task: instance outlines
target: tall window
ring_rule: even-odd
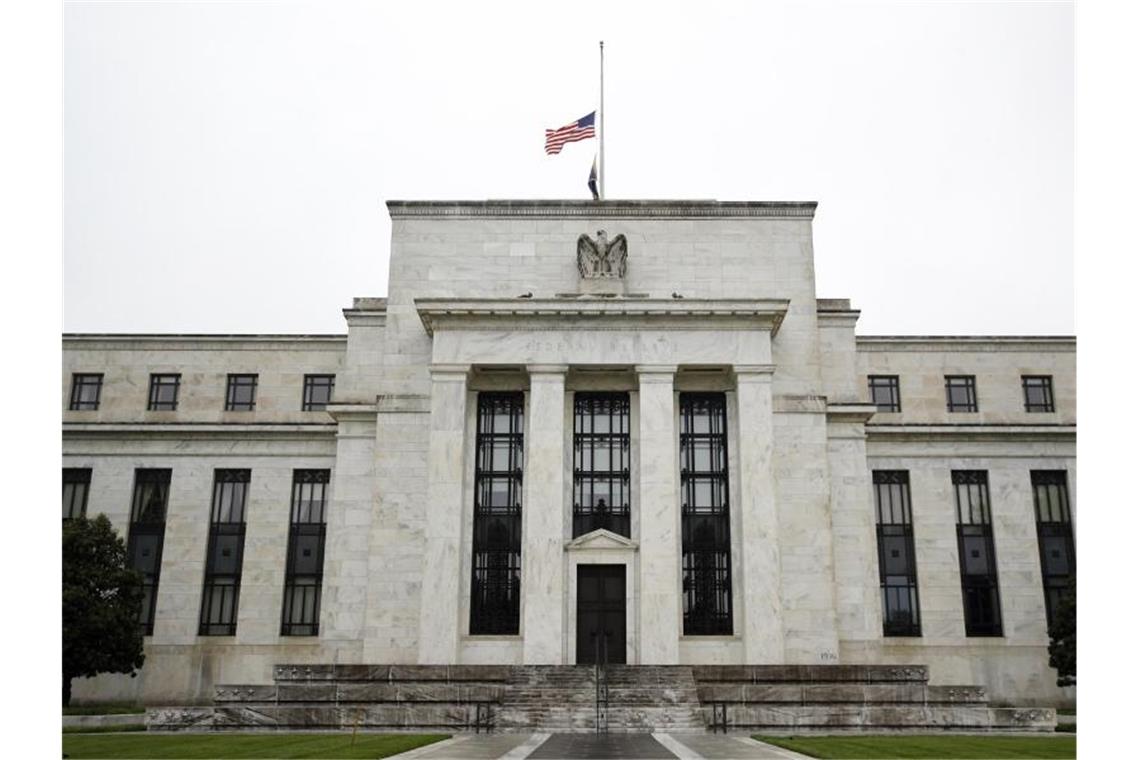
[[[899,388],[899,379],[897,375],[890,376],[869,376],[868,380],[871,403],[876,405],[878,412],[901,412],[901,402]]]
[[[318,632],[325,537],[325,517],[330,471],[326,470],[294,470],[282,621],[281,635],[316,636]]]
[[[177,410],[180,381],[180,374],[150,374],[148,410]]]
[[[1052,376],[1022,376],[1022,382],[1026,412],[1055,412],[1052,382]]]
[[[628,393],[576,393],[574,407],[573,533],[575,537],[602,528],[624,536],[630,536],[630,405]]]
[[[884,636],[920,636],[921,632],[908,471],[873,471],[873,479],[876,505],[877,533]]]
[[[682,527],[682,576],[684,635],[732,634],[732,595],[731,591],[726,399],[723,393],[681,393],[680,398],[680,432]]]
[[[258,374],[228,374],[227,379],[227,386],[225,406],[225,411],[252,411],[255,409]]]
[[[217,469],[215,473],[214,489],[200,620],[199,635],[213,635],[232,636],[236,631],[237,613],[245,535],[245,511],[251,471],[244,469]]]
[[[515,635],[519,632],[521,549],[521,495],[523,472],[523,393],[480,393],[478,397],[473,535],[473,559],[470,622],[470,633]]]
[[[74,373],[73,378],[69,410],[95,410],[99,408],[102,384],[104,375],[100,373]]]
[[[306,374],[304,379],[302,411],[324,411],[331,400],[335,384],[335,375],[324,375]]]
[[[1002,636],[1002,627],[998,580],[992,532],[987,472],[983,471],[952,471],[952,482],[955,488],[958,516],[958,545],[966,632],[966,636]]]
[[[143,575],[143,596],[140,621],[145,636],[153,633],[155,609],[160,575],[166,515],[171,473],[171,469],[136,469],[128,543],[128,554],[133,568]]]
[[[977,412],[976,385],[975,376],[946,376],[945,381],[947,405],[948,412]]]
[[[91,468],[64,468],[62,480],[62,520],[85,517],[91,474]]]
[[[1047,621],[1051,626],[1061,596],[1065,593],[1076,571],[1075,549],[1073,540],[1070,509],[1065,471],[1031,471],[1031,480],[1034,492],[1038,540],[1045,596]]]

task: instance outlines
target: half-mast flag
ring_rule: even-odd
[[[554,130],[546,129],[545,151],[549,156],[560,152],[564,144],[578,141],[595,137],[595,112],[591,112],[577,121],[563,127]]]
[[[600,200],[597,184],[597,157],[595,156],[588,178],[588,187],[592,193],[594,200],[596,201]]]

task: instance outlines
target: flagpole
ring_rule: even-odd
[[[599,41],[600,67],[600,83],[599,124],[599,155],[598,180],[599,200],[605,200],[605,183],[604,144],[605,133],[604,120],[604,41]]]

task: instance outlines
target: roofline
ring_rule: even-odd
[[[1076,344],[1076,336],[1072,335],[856,335],[856,342],[934,342],[983,342],[1006,343],[1041,342],[1064,344]]]
[[[293,342],[315,344],[338,344],[347,342],[347,334],[246,334],[154,333],[62,333],[62,343],[96,343],[115,342],[138,343],[219,343],[246,344]]]
[[[705,218],[814,218],[818,201],[726,201],[704,200],[613,200],[601,201],[553,200],[481,200],[414,201],[392,200],[385,202],[391,218],[584,218],[589,219],[612,218],[667,218],[682,219]]]

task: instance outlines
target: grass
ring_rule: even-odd
[[[63,754],[70,758],[118,758],[124,760],[142,758],[191,760],[198,759],[230,760],[239,758],[288,759],[319,758],[323,760],[345,760],[386,757],[448,738],[444,735],[427,735],[359,734],[354,737],[350,734],[311,734],[299,733],[260,735],[236,734],[191,734],[157,735],[149,734],[71,735],[63,735]]]
[[[69,716],[139,714],[145,714],[145,708],[141,706],[127,703],[107,703],[109,704],[73,706],[62,708],[62,715]]]
[[[1059,716],[1076,716],[1076,708],[1060,708],[1056,710],[1056,711]]]
[[[86,726],[70,726],[62,728],[63,734],[91,734],[110,733],[133,732],[146,731],[145,725],[137,725],[94,726],[84,727]]]
[[[996,760],[1015,758],[1038,760],[1069,759],[1076,757],[1076,737],[975,736],[971,735],[893,735],[889,736],[839,736],[779,737],[757,736],[753,738],[813,757],[834,760],[969,760],[973,759]]]

